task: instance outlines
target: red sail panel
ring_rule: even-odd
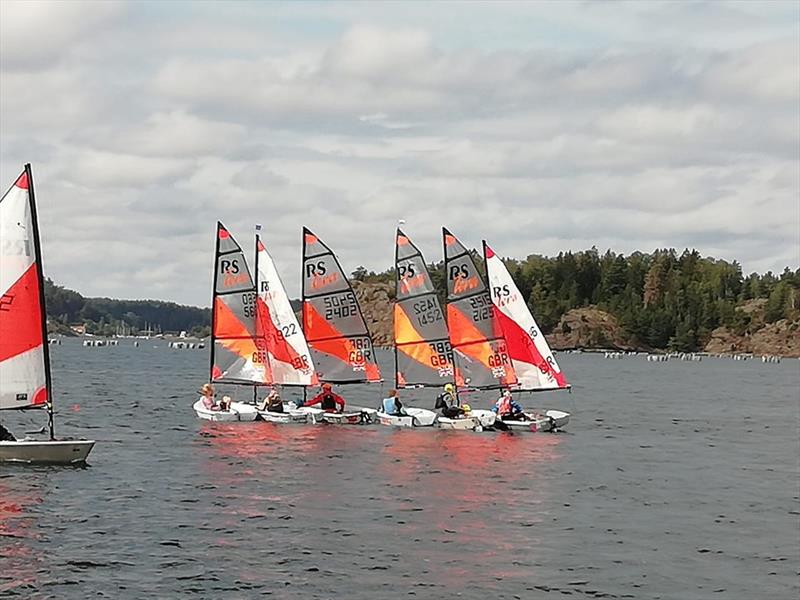
[[[7,360],[43,344],[42,331],[41,310],[39,304],[40,293],[37,264],[33,263],[18,281],[11,286],[0,298],[0,362]]]

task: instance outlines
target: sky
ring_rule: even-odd
[[[397,220],[430,261],[441,259],[441,228],[444,224],[470,248],[486,239],[500,255],[519,257],[591,248],[627,253],[667,247],[698,249],[702,254],[740,262],[745,273],[800,267],[800,2],[441,2],[437,3],[243,2],[0,2],[0,188],[12,185],[26,161],[33,163],[46,276],[87,296],[160,299],[209,306],[216,221],[221,220],[250,253],[257,222],[291,297],[299,296],[301,228],[306,225],[337,253],[346,272],[362,266],[379,272],[392,266]]]

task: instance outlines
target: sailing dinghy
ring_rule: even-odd
[[[257,323],[256,312],[256,290],[242,249],[222,223],[217,222],[212,304],[212,325],[210,359],[210,383],[215,383],[257,386],[271,384],[271,378],[264,336]],[[206,406],[202,397],[192,406],[199,418],[214,421],[254,421],[259,413],[251,403],[232,402],[228,410]]]
[[[443,239],[447,288],[447,320],[451,346],[453,350],[454,380],[457,392],[467,389],[479,390],[498,389],[516,384],[517,378],[509,357],[505,339],[494,317],[490,294],[471,254],[451,232],[443,227]],[[484,428],[495,425],[496,414],[490,410],[473,409],[468,414]],[[439,417],[440,426],[467,428],[457,420]]]
[[[398,227],[396,234],[395,252],[396,298],[394,313],[395,384],[396,389],[428,387],[439,387],[453,378],[452,355],[445,319],[422,253]],[[412,407],[404,407],[405,415],[391,415],[379,410],[377,414],[379,422],[385,425],[406,427],[433,426],[437,421],[437,415],[434,411]]]
[[[571,389],[523,297],[503,262],[483,240],[483,249],[495,318],[501,329],[517,380],[511,389],[515,391],[527,391],[532,392]],[[504,423],[513,429],[550,430],[562,429],[568,422],[571,415],[563,411],[547,410],[543,415],[526,411],[527,420],[503,419]]]
[[[56,440],[54,430],[53,397],[44,293],[44,284],[36,206],[31,166],[27,163],[22,174],[0,200],[0,323],[0,410],[44,408],[48,415],[49,440],[26,439],[11,441],[0,441],[0,462],[67,464],[84,464],[95,443],[93,440]]]
[[[307,387],[315,383],[314,365],[308,346],[272,257],[261,239],[260,235],[256,234],[256,259],[255,266],[257,295],[257,319],[266,339],[267,355],[274,385]],[[310,408],[306,410],[297,410],[295,402],[283,402],[283,412],[258,410],[259,418],[269,422],[283,424],[304,424],[308,422],[316,423],[316,411]]]
[[[304,334],[310,349],[318,381],[334,384],[356,384],[382,381],[375,357],[372,340],[355,294],[334,252],[308,229],[304,227],[303,234],[302,313]],[[303,407],[299,410],[311,411],[328,423],[347,424],[370,422],[377,412],[374,408],[350,407],[343,413],[326,412],[313,407]]]

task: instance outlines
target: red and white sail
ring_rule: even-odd
[[[513,367],[518,379],[518,389],[527,390],[537,390],[567,388],[569,386],[531,312],[503,262],[484,241],[483,243],[488,279],[496,320],[501,326]]]
[[[258,299],[258,318],[267,341],[267,350],[274,383],[284,385],[300,385],[307,386],[317,383],[312,359],[305,337],[291,306],[290,300],[272,258],[259,236],[256,236],[256,268]]]
[[[44,406],[48,398],[45,327],[43,320],[41,262],[37,253],[36,232],[30,190],[29,170],[27,168],[0,200],[0,409],[12,409],[33,406]]]

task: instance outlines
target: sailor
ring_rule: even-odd
[[[258,408],[258,410],[279,413],[284,413],[282,400],[278,391],[275,387],[272,387],[270,392],[264,399],[262,403]]]
[[[406,414],[402,404],[399,399],[398,392],[396,389],[391,389],[387,398],[383,399],[382,404],[382,409],[384,413],[394,416],[405,416]]]
[[[0,423],[0,441],[17,441],[14,435]]]
[[[209,383],[205,383],[201,388],[200,392],[204,407],[208,410],[218,410],[214,398],[214,387]]]
[[[231,409],[232,399],[230,396],[225,395],[222,399],[219,404],[219,410],[223,411],[227,411]]]
[[[460,403],[456,394],[453,384],[449,383],[444,385],[444,393],[443,393],[436,397],[435,409],[441,409],[441,415],[448,418],[456,418],[464,414],[464,410],[459,405]]]
[[[527,420],[527,417],[524,412],[522,407],[514,400],[510,390],[504,390],[503,392],[491,410],[497,414],[500,419],[513,420]]]
[[[327,383],[323,383],[322,390],[318,395],[302,405],[307,406],[311,406],[317,404],[321,404],[321,408],[326,412],[344,412],[345,400],[340,396],[333,392],[331,384]]]

